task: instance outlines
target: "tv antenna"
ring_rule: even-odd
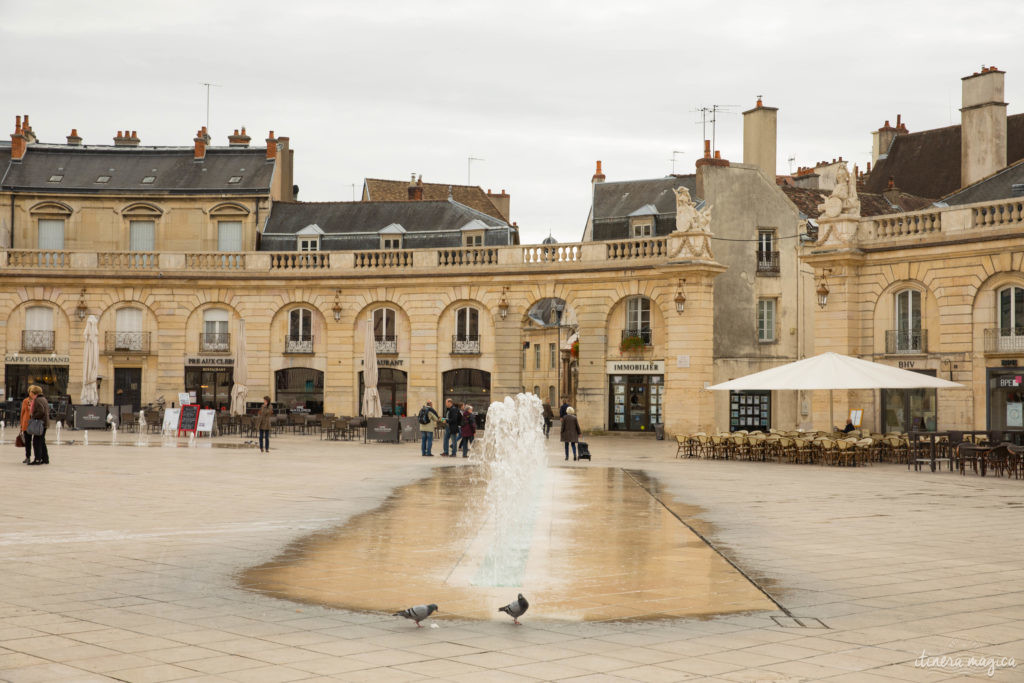
[[[471,166],[472,162],[477,161],[487,161],[482,158],[478,158],[471,155],[467,157],[467,185],[471,185]]]
[[[789,170],[789,174],[792,175],[793,173],[793,165],[796,159],[796,155],[790,155],[787,160],[788,162]]]
[[[672,173],[674,176],[675,172],[676,155],[683,154],[686,152],[678,150],[673,150],[672,153],[671,164],[672,162]]]
[[[710,139],[712,155],[716,149],[716,131],[717,115],[720,113],[732,113],[728,110],[735,109],[739,105],[728,105],[712,104],[714,105],[701,107],[690,111],[700,114],[701,120],[695,123],[702,124],[702,140],[708,140],[707,128],[710,123],[712,131]]]
[[[210,129],[209,127],[210,123],[210,91],[211,87],[222,87],[218,84],[216,84],[209,82],[201,82],[200,85],[205,86],[206,90],[206,125],[208,132]]]

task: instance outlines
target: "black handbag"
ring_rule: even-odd
[[[45,430],[45,426],[42,420],[38,419],[30,419],[26,429],[27,433],[34,436],[39,436],[43,434]]]

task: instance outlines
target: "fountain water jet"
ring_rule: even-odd
[[[56,426],[56,445],[61,445],[62,421],[57,421]]]
[[[139,410],[138,427],[138,433],[137,446],[148,446],[148,440],[147,425],[144,414],[144,410]]]

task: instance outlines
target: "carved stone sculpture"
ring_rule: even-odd
[[[822,212],[820,218],[824,219],[845,216],[860,217],[860,203],[857,196],[856,181],[843,164],[837,171],[836,184],[830,196],[816,208]]]
[[[710,244],[711,230],[710,231],[711,208],[710,204],[698,212],[687,187],[680,187],[673,190],[676,197],[676,227],[671,240],[670,256],[674,258],[678,257],[685,258],[713,260]]]

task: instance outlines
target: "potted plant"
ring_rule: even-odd
[[[578,358],[579,354],[579,341],[577,340],[571,345],[570,354],[573,358]]]
[[[643,338],[638,335],[631,335],[623,338],[620,344],[620,351],[624,353],[628,353],[642,350],[645,345]]]

